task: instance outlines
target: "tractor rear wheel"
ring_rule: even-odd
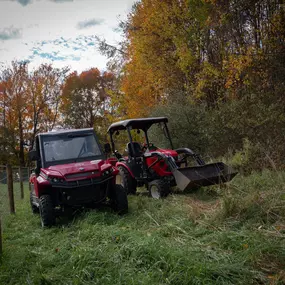
[[[136,192],[137,183],[135,179],[134,179],[126,168],[122,166],[119,166],[118,168],[121,176],[122,178],[122,184],[125,189],[126,193],[129,194],[135,194]]]
[[[39,206],[41,221],[42,227],[50,227],[54,225],[55,223],[55,216],[54,207],[52,201],[52,199],[50,195],[42,195],[39,200]]]
[[[112,188],[113,188],[111,194],[111,200],[112,208],[119,214],[124,214],[128,212],[128,201],[126,192],[122,185],[115,184]]]
[[[150,194],[154,199],[158,199],[162,198],[167,197],[170,192],[170,187],[169,183],[166,182],[162,180],[152,180],[148,185],[148,189]]]

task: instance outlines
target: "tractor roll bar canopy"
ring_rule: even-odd
[[[167,123],[168,121],[169,120],[165,117],[153,117],[151,118],[144,118],[130,119],[121,121],[114,123],[108,128],[107,132],[113,133],[116,131],[120,130],[124,130],[130,127],[133,129],[141,129],[147,131],[153,124],[162,122]]]
[[[130,119],[121,121],[114,123],[109,127],[107,131],[110,135],[111,143],[113,151],[115,150],[113,135],[116,131],[123,130],[127,130],[132,149],[133,147],[132,140],[132,136],[130,130],[133,129],[140,129],[144,131],[146,141],[147,145],[149,145],[149,141],[147,132],[150,127],[154,124],[162,123],[164,124],[164,128],[167,135],[166,136],[170,143],[172,149],[173,149],[173,145],[170,136],[169,131],[167,126],[168,120],[168,118],[164,117],[152,117],[150,118],[144,118]]]

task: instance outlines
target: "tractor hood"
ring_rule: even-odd
[[[99,174],[112,167],[111,164],[107,163],[103,160],[91,160],[93,161],[88,161],[73,163],[58,165],[51,166],[42,170],[46,175],[51,176],[60,176],[68,178],[77,178],[90,175]]]
[[[173,157],[177,157],[178,155],[178,154],[175,150],[169,149],[161,149],[159,148],[155,150],[150,150],[150,152],[154,152],[153,151],[162,153],[162,154],[171,156]]]

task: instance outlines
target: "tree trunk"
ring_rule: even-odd
[[[24,149],[24,145],[23,130],[23,126],[21,114],[19,112],[18,117],[18,122],[20,143],[19,146],[19,162],[20,166],[24,167],[25,166]]]

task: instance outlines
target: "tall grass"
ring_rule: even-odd
[[[236,178],[228,187],[220,189],[215,187],[209,191],[207,187],[194,193],[170,195],[167,199],[158,201],[143,195],[129,197],[130,211],[126,216],[118,216],[107,208],[77,213],[73,218],[62,218],[54,228],[44,230],[40,226],[39,217],[31,214],[27,200],[18,207],[17,214],[9,219],[4,236],[4,254],[2,258],[0,270],[0,284],[32,284],[36,285],[53,284],[180,284],[283,284],[285,280],[285,245],[283,229],[284,213],[280,208],[284,201],[281,194],[284,180],[283,173],[266,172],[245,178]],[[250,199],[257,193],[263,200]],[[269,210],[274,213],[273,218],[267,218]]]

